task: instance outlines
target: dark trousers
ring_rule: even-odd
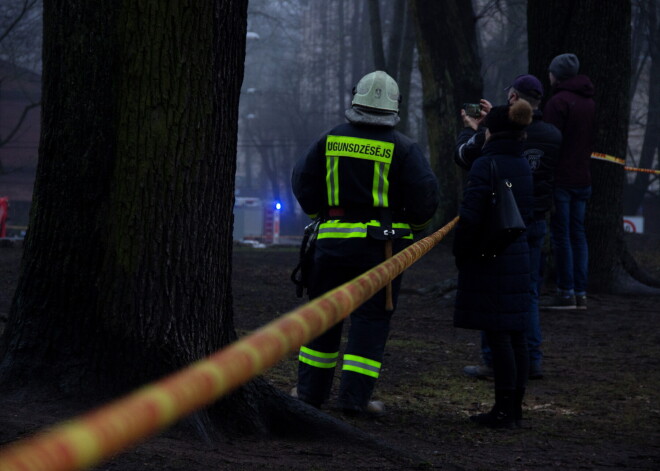
[[[319,362],[299,362],[298,377],[298,395],[300,399],[318,407],[329,398],[336,366],[331,366],[333,358],[342,368],[338,399],[339,407],[356,410],[363,410],[371,397],[379,372],[390,327],[392,312],[385,309],[385,290],[383,289],[355,310],[350,316],[350,324],[347,343],[343,357],[339,357],[343,321],[304,346],[311,359],[318,355]],[[365,272],[370,266],[350,267],[327,258],[315,260],[311,275],[309,293],[311,300]],[[395,307],[401,280],[401,276],[393,281],[393,298]]]
[[[512,391],[516,389],[521,389],[525,388],[527,382],[529,369],[529,358],[526,339],[524,331],[486,331],[485,336],[491,349],[492,353],[494,375],[495,389]]]

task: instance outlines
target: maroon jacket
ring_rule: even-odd
[[[561,131],[563,138],[560,154],[555,170],[555,186],[582,187],[591,186],[590,157],[593,150],[595,123],[594,85],[586,75],[578,75],[560,82],[557,86],[554,94],[547,103],[543,111],[544,121],[553,124]]]

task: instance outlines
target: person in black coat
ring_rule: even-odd
[[[533,108],[533,121],[525,130],[526,138],[523,143],[523,153],[531,168],[534,186],[534,221],[527,228],[527,237],[530,248],[530,289],[532,293],[526,335],[530,364],[529,379],[541,379],[543,375],[542,363],[543,355],[541,348],[542,336],[539,309],[539,298],[543,280],[542,248],[546,233],[546,215],[552,209],[553,203],[554,173],[562,141],[561,132],[553,125],[543,121],[543,113],[538,109],[544,92],[542,84],[534,75],[519,75],[507,89],[507,102],[510,104],[522,99],[528,102]],[[463,110],[462,117],[465,126],[457,140],[455,159],[456,164],[468,171],[474,160],[480,156],[485,138],[485,128],[479,126],[482,118],[469,117]],[[468,365],[463,370],[465,374],[478,378],[492,376],[492,354],[483,334],[481,344],[483,365]],[[482,117],[493,107],[487,100],[481,99]]]
[[[532,122],[532,108],[526,101],[520,100],[510,105],[493,107],[485,118],[486,140],[481,156],[474,161],[471,167],[459,212],[460,218],[457,226],[453,249],[458,269],[458,287],[455,304],[454,325],[463,328],[483,330],[492,350],[495,388],[495,405],[490,412],[470,417],[475,422],[492,428],[511,427],[520,421],[522,414],[522,405],[529,368],[525,331],[530,302],[530,268],[529,249],[525,233],[521,235],[497,257],[482,257],[478,249],[482,235],[488,232],[487,222],[491,204],[491,160],[497,164],[499,178],[510,180],[516,202],[526,225],[534,220],[533,182],[529,164],[522,154],[526,126]]]

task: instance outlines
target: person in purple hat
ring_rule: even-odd
[[[595,115],[594,86],[587,75],[578,74],[580,63],[576,55],[571,53],[565,53],[554,57],[549,66],[549,77],[554,93],[545,106],[544,111],[544,119],[561,130],[563,138],[560,154],[555,173],[554,203],[555,209],[551,222],[551,236],[555,260],[557,293],[553,298],[542,304],[542,308],[553,310],[587,310],[588,248],[584,225],[587,202],[591,194],[590,160],[593,149],[595,129]]]
[[[534,190],[534,220],[527,228],[527,239],[530,250],[530,290],[532,295],[526,331],[526,337],[530,363],[529,379],[541,379],[543,375],[542,363],[543,357],[541,349],[542,337],[539,312],[539,296],[543,279],[542,268],[542,247],[546,232],[546,216],[553,204],[553,181],[555,165],[558,158],[562,139],[561,133],[554,125],[544,122],[543,115],[539,108],[544,92],[541,82],[533,75],[519,75],[506,90],[507,94],[507,101],[510,105],[521,99],[526,101],[533,107],[533,121],[526,129],[526,138],[523,144],[523,154],[527,159],[532,171]],[[481,121],[491,107],[489,101],[481,99],[482,118],[477,119],[467,116],[463,109],[461,114],[465,128],[459,136],[455,154],[455,162],[460,166],[469,170],[473,161],[480,156],[484,138]],[[483,378],[492,377],[492,353],[483,334],[481,340],[483,365],[467,365],[462,371],[469,376]]]

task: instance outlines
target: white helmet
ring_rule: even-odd
[[[384,71],[376,71],[363,76],[353,90],[353,94],[352,105],[358,105],[364,107],[385,111],[398,113],[400,98],[399,89],[395,80]]]

